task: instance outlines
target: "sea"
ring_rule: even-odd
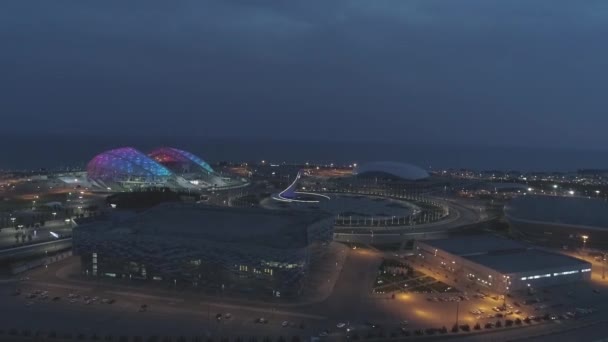
[[[583,149],[465,145],[452,144],[448,145],[410,143],[351,141],[280,140],[245,138],[223,138],[128,136],[65,135],[0,135],[0,170],[35,170],[39,169],[56,170],[85,166],[87,162],[97,154],[105,150],[126,146],[134,147],[145,153],[162,146],[174,147],[190,151],[211,163],[224,162],[258,162],[263,160],[275,163],[306,163],[345,165],[375,161],[397,161],[415,164],[428,170],[449,169],[495,170],[531,172],[574,172],[580,169],[608,169],[608,150]]]

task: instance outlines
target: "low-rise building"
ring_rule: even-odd
[[[415,248],[416,257],[432,267],[452,275],[457,281],[462,283],[473,282],[499,293],[507,293],[514,291],[586,280],[590,279],[591,273],[591,264],[585,261],[564,255],[534,248],[516,241],[499,238],[491,236],[481,235],[447,239],[416,241]]]

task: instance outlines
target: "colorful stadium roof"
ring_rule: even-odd
[[[103,152],[94,157],[87,165],[87,174],[89,179],[98,180],[116,180],[135,177],[137,178],[152,179],[167,177],[172,176],[172,172],[168,169],[139,151],[131,147],[124,147]]]
[[[174,163],[186,163],[193,164],[198,167],[202,168],[208,172],[213,173],[214,171],[209,164],[200,158],[193,154],[189,152],[182,150],[174,148],[168,147],[163,147],[155,150],[149,153],[150,157],[159,163],[166,165]]]

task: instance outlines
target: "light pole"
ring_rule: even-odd
[[[601,261],[602,265],[602,279],[605,279],[605,269],[606,257],[606,253],[603,253],[603,256]]]
[[[459,321],[459,306],[460,300],[457,300],[456,303],[457,303],[456,312],[456,323],[455,323],[457,330],[459,325],[459,323],[458,325]]]
[[[589,237],[588,235],[583,235],[581,236],[583,240],[583,252],[585,252],[586,242]]]

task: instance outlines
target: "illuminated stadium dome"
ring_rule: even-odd
[[[208,173],[214,172],[210,165],[200,158],[189,152],[174,148],[168,147],[162,147],[149,153],[150,157],[159,163],[175,171],[183,173],[195,171],[195,169]]]
[[[124,147],[103,152],[94,157],[87,165],[87,177],[92,184],[102,188],[113,188],[117,187],[128,188],[134,188],[154,186],[163,186],[173,178],[173,173],[167,168],[134,148],[128,147]]]
[[[353,171],[354,175],[362,177],[371,177],[392,178],[410,181],[415,181],[425,179],[429,177],[429,175],[427,171],[417,166],[405,163],[397,162],[370,162],[356,167]]]
[[[221,186],[225,185],[225,180],[213,170],[211,166],[203,160],[190,152],[170,147],[161,147],[149,153],[150,157],[173,172],[198,185]]]

